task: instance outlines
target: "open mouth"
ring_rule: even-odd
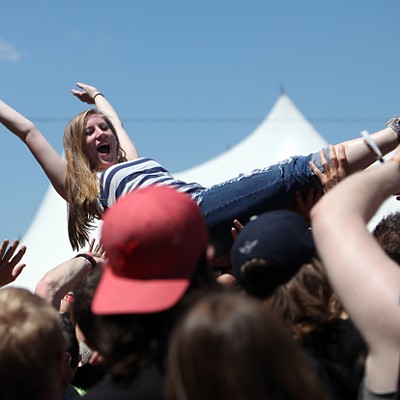
[[[101,144],[101,145],[97,147],[97,151],[101,154],[109,154],[110,152],[110,145],[108,144]]]

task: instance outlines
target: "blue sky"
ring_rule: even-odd
[[[377,130],[393,115],[400,112],[399,80],[400,64],[398,15],[400,6],[397,0],[355,1],[220,1],[147,0],[83,1],[30,1],[14,0],[2,5],[0,31],[0,98],[33,120],[61,154],[63,129],[71,117],[86,108],[68,92],[79,81],[98,86],[116,107],[141,154],[155,158],[172,171],[181,171],[219,154],[245,137],[260,123],[277,99],[281,85],[300,110],[329,142],[336,143],[359,134],[362,129]],[[29,226],[48,186],[46,177],[22,143],[0,125],[1,194],[0,221],[0,239],[21,236]]]

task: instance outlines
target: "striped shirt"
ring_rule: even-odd
[[[100,201],[104,210],[114,204],[118,198],[123,196],[138,188],[143,188],[152,185],[169,185],[181,192],[187,193],[193,197],[205,188],[197,183],[187,183],[174,178],[165,168],[155,161],[149,158],[142,158],[137,159],[116,164],[99,173],[99,181]]]

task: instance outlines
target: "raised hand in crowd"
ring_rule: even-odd
[[[400,272],[399,265],[388,256],[366,227],[368,222],[387,198],[398,190],[400,179],[400,147],[398,147],[390,160],[378,166],[356,174],[346,179],[323,197],[311,212],[312,227],[317,248],[328,275],[329,280],[349,315],[367,344],[369,351],[366,365],[364,390],[364,398],[397,398],[400,351],[400,331],[399,296]],[[355,255],[355,249],[362,249]]]
[[[19,276],[26,265],[25,263],[19,263],[26,251],[26,246],[21,246],[17,251],[20,241],[15,239],[9,247],[9,240],[5,239],[2,243],[0,247],[0,287],[8,284],[14,281]]]

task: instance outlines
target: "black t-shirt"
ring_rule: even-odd
[[[107,376],[100,382],[94,386],[89,390],[88,394],[82,398],[86,400],[94,399],[99,400],[133,400],[159,400],[163,399],[163,377],[159,369],[155,365],[151,365],[142,369],[141,369],[133,381],[127,386],[122,388],[114,384],[111,377]]]
[[[365,343],[360,335],[349,319],[345,320],[339,319],[324,327],[320,330],[312,333],[303,346],[321,380],[334,400],[357,400],[360,385],[363,378],[365,358],[367,354],[367,348]]]

